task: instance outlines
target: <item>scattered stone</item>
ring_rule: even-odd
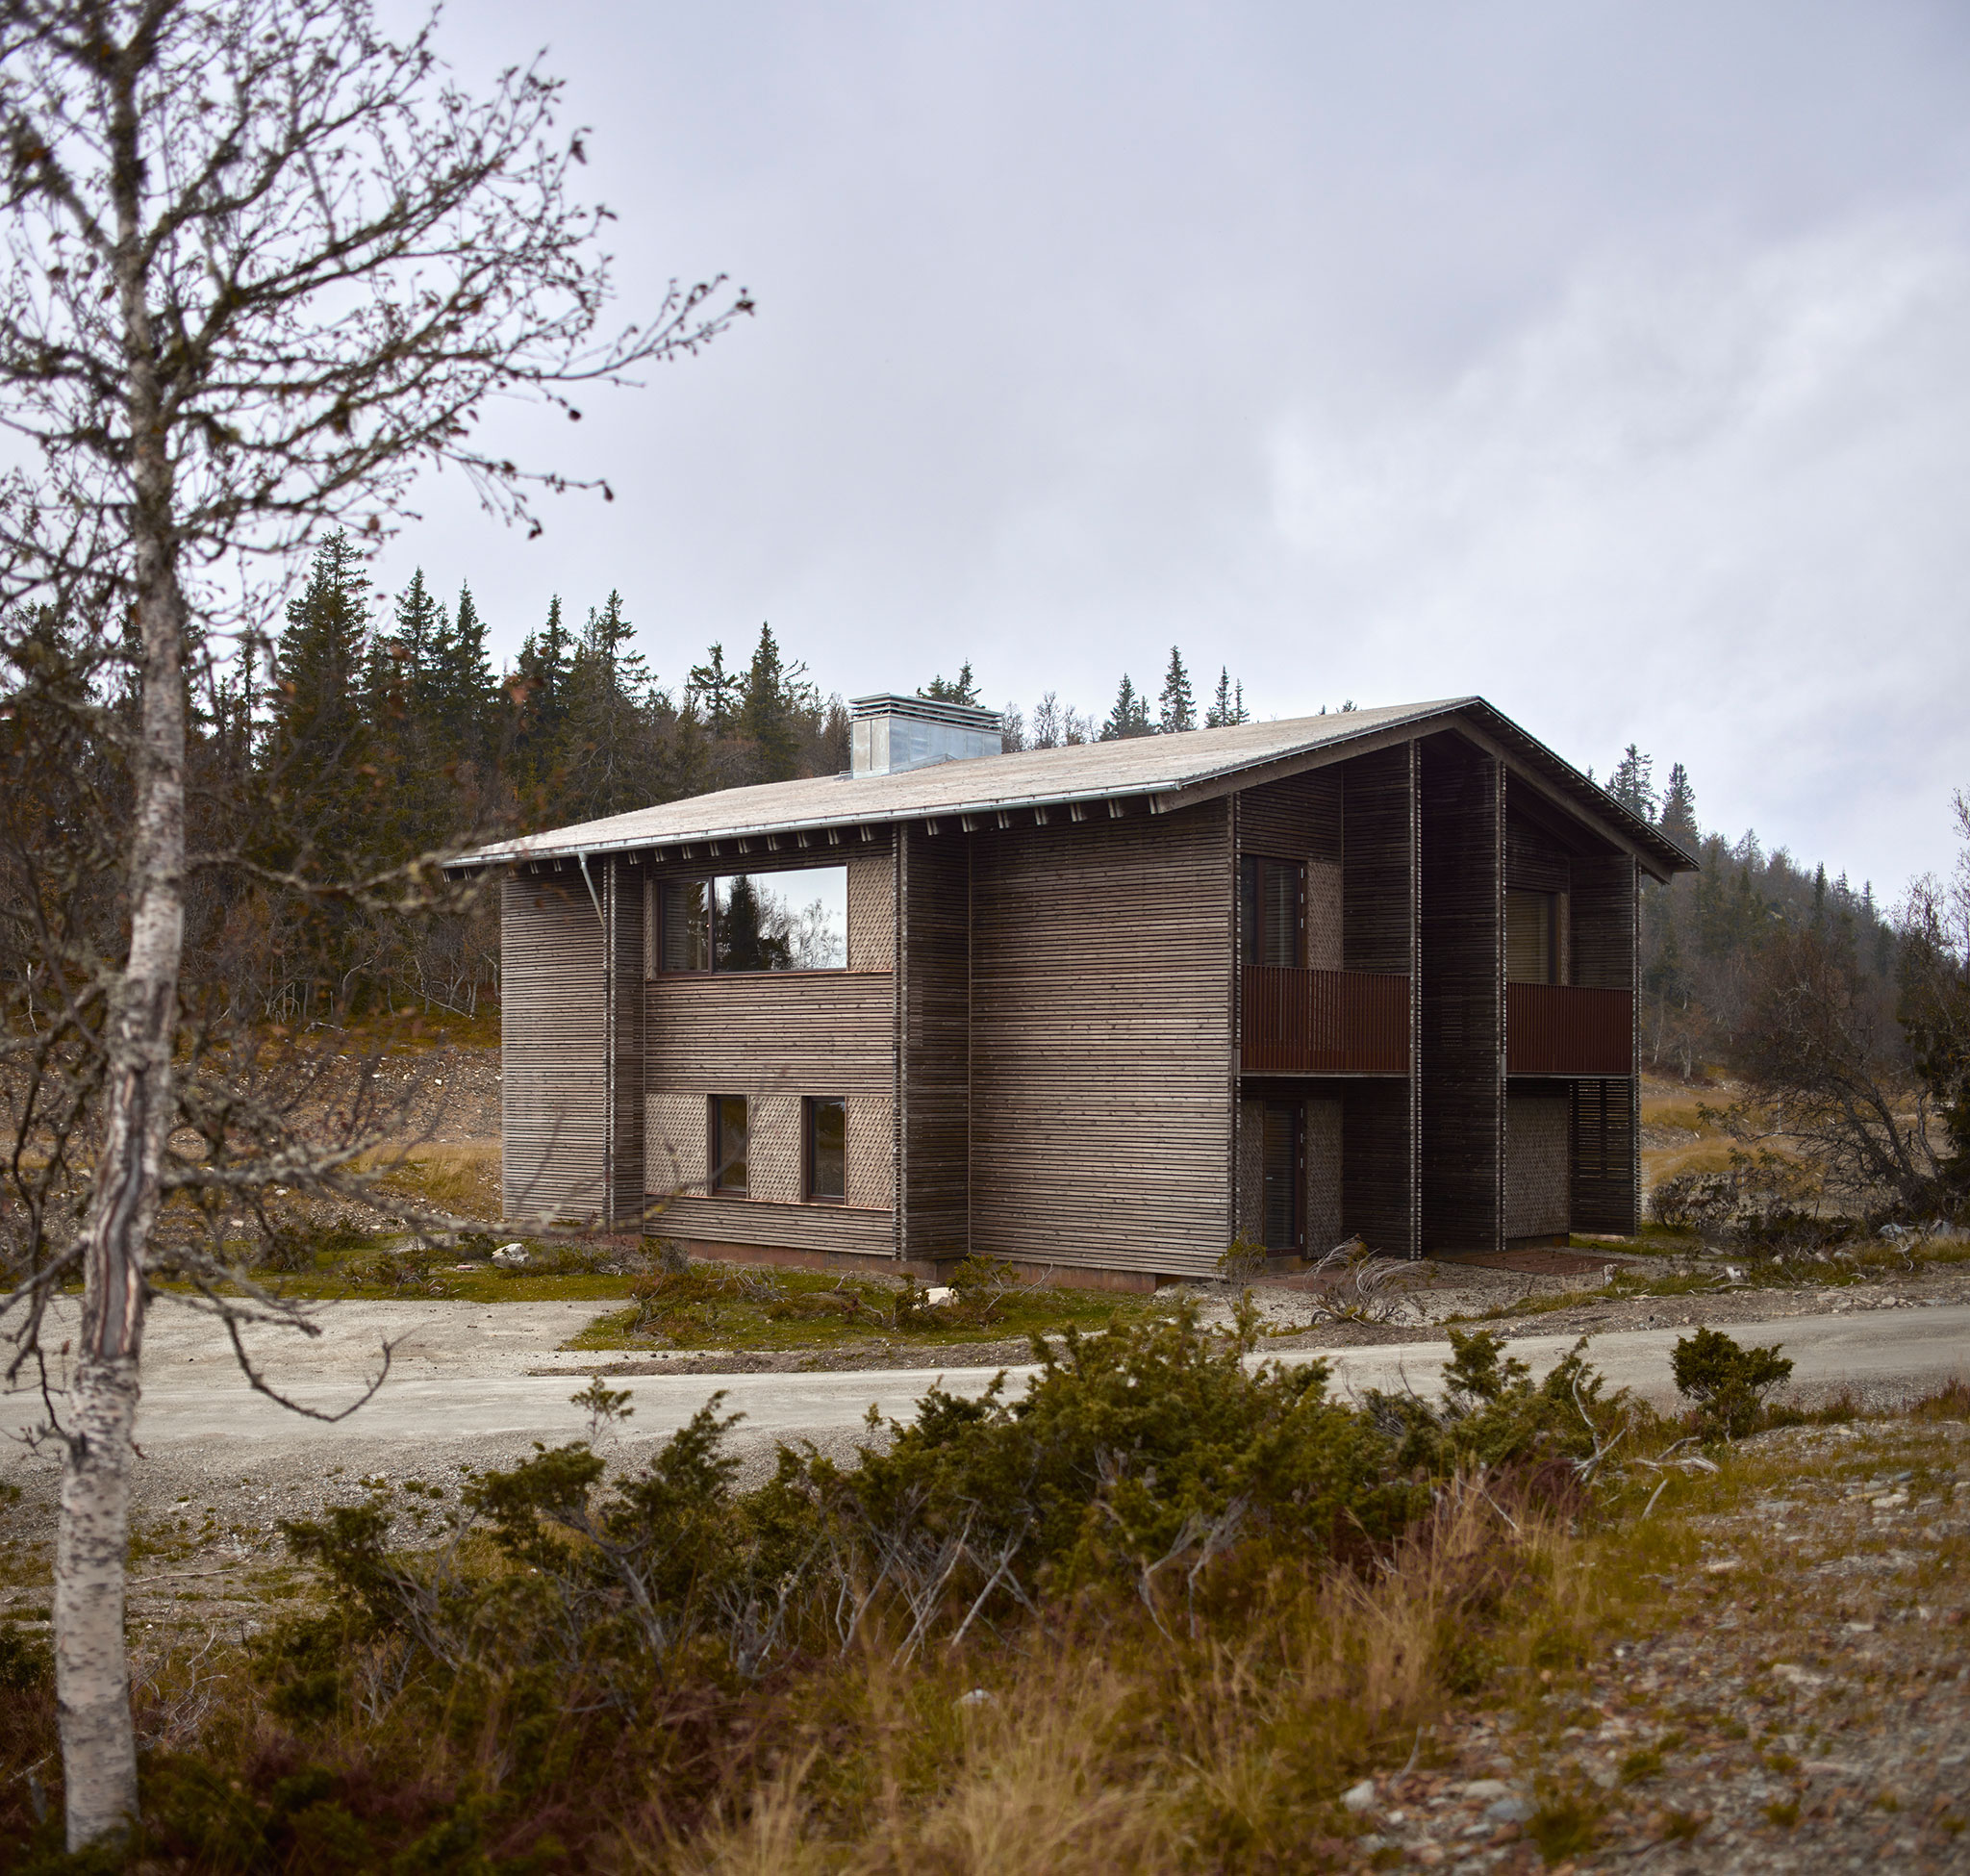
[[[1483,1814],[1487,1821],[1495,1825],[1526,1823],[1533,1814],[1533,1809],[1523,1797],[1508,1795],[1487,1806]]]
[[[1348,1811],[1358,1813],[1372,1809],[1376,1803],[1376,1793],[1374,1779],[1365,1779],[1342,1793],[1341,1803]]]
[[[980,1687],[975,1687],[955,1699],[954,1705],[961,1708],[974,1708],[994,1704],[996,1698],[990,1690]]]
[[[523,1243],[513,1242],[496,1248],[492,1255],[492,1259],[494,1264],[510,1268],[523,1267],[529,1260],[529,1252]]]

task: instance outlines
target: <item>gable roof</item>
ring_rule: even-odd
[[[1634,849],[1656,877],[1696,867],[1689,854],[1483,700],[1463,697],[967,759],[885,774],[826,776],[723,790],[498,843],[463,857],[460,865],[477,867],[935,819],[954,819],[1134,798],[1156,813],[1267,778],[1261,772],[1309,766],[1301,758],[1324,754],[1338,760],[1355,745],[1383,743],[1459,717],[1496,742],[1578,811]]]

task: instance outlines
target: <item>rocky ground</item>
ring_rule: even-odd
[[[1438,1738],[1419,1742],[1417,1766],[1365,1779],[1346,1799],[1365,1830],[1353,1847],[1361,1867],[1524,1872],[1548,1862],[1559,1870],[1641,1870],[1684,1876],[1860,1869],[1970,1870],[1970,1425],[1900,1421],[1777,1431],[1743,1443],[1724,1483],[1702,1491],[1665,1557],[1638,1555],[1630,1632],[1579,1675],[1559,1674],[1531,1700],[1462,1715]]]

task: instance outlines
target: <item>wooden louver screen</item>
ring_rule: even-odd
[[[1633,1067],[1633,1003],[1628,991],[1513,982],[1507,985],[1507,1069],[1515,1074],[1555,1074],[1593,1077],[1629,1077]]]
[[[1241,1064],[1244,1073],[1406,1074],[1409,1064],[1409,980],[1407,975],[1247,966],[1241,972]]]

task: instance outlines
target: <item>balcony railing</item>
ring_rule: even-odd
[[[1633,1073],[1633,1004],[1629,992],[1572,986],[1514,982],[1507,984],[1506,1069],[1513,1074],[1545,1074],[1626,1077]]]
[[[1241,1067],[1245,1074],[1405,1074],[1409,1066],[1409,978],[1403,975],[1245,966],[1241,977]]]

